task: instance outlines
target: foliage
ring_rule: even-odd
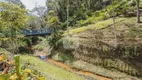
[[[21,30],[24,26],[23,26],[27,19],[27,14],[26,16],[27,11],[24,9],[19,7],[19,6],[12,4],[10,4],[2,2],[3,3],[0,3],[1,10],[0,13],[0,27],[1,25],[0,29],[1,27],[0,33],[1,31],[1,42],[4,42],[2,43],[3,47],[4,47],[8,48],[12,53],[16,53],[17,52],[19,47],[22,46],[26,45],[25,44],[23,41],[22,43],[23,37],[21,34],[20,36]]]
[[[35,20],[39,22],[35,23],[36,24],[40,25],[39,26],[38,28],[45,28],[46,26],[45,22],[46,24],[45,19],[45,15],[47,10],[46,7],[42,6],[41,6],[36,3],[34,8],[30,11],[32,15],[37,17],[37,20]],[[33,19],[32,21],[34,21]],[[35,26],[36,26],[36,25],[35,24]]]
[[[75,80],[84,80],[83,77],[77,75],[73,73],[71,73],[54,65],[53,65],[50,63],[45,62],[37,58],[30,56],[26,55],[22,55],[24,56],[21,56],[22,61],[27,63],[30,69],[32,69],[36,70],[42,74],[44,77],[45,75],[45,79],[48,80],[48,79],[51,80],[70,80],[68,79]]]
[[[64,0],[48,0],[47,2],[47,6],[49,10],[48,9],[47,20],[47,24],[50,26],[54,27],[53,31],[55,28],[58,32],[59,34],[59,30],[64,30],[69,29],[65,26],[67,26],[67,23],[69,23],[69,27],[73,27],[74,28],[82,26],[84,27],[78,28],[74,31],[72,29],[73,33],[83,32],[82,31],[90,29],[94,29],[95,26],[93,25],[95,22],[97,26],[98,27],[102,27],[100,28],[106,27],[112,24],[109,23],[109,21],[105,24],[99,25],[98,22],[99,21],[105,20],[114,16],[116,16],[126,14],[127,11],[130,10],[134,10],[134,8],[130,6],[134,5],[132,6],[136,5],[134,3],[136,2],[132,2],[128,0],[119,1],[121,0],[114,0],[112,3],[112,0],[87,0],[89,1],[84,0],[80,1],[81,0],[69,0],[69,2]],[[57,35],[56,31],[54,37],[53,35],[51,40],[54,44],[58,41],[56,40],[60,40],[62,34]],[[69,4],[69,22],[67,22],[67,7]],[[91,26],[88,24],[93,24],[91,25]],[[65,34],[67,33],[66,31]],[[93,3],[94,2],[96,3]],[[87,26],[88,25],[90,26]]]
[[[38,17],[34,15],[30,15],[30,14],[29,12],[28,18],[25,25],[24,26],[25,28],[32,29],[37,29],[41,27],[41,24],[39,22],[39,18]]]
[[[86,18],[92,14],[90,13],[97,11],[95,10],[99,10],[102,9],[103,5],[104,7],[103,2],[106,6],[107,5],[111,2],[109,1],[104,2],[101,0],[80,0],[82,1],[78,0],[69,0],[69,26],[73,26],[78,23],[76,22],[79,20],[83,20],[88,19]],[[47,2],[47,6],[49,10],[50,12],[50,10],[54,10],[57,14],[57,15],[59,18],[60,22],[61,22],[65,23],[67,18],[67,11],[66,11],[67,9],[68,1],[64,0],[48,0]]]
[[[0,15],[1,19],[0,17],[0,23],[4,23],[2,25],[2,29],[5,30],[9,29],[12,30],[20,30],[18,29],[22,28],[22,25],[23,27],[25,20],[26,22],[26,18],[27,18],[25,14],[26,14],[26,11],[18,6],[17,6],[13,4],[4,3],[0,3],[1,11],[0,10]]]
[[[70,16],[69,19],[69,26],[74,26],[72,25],[76,24],[77,21],[81,19],[86,19],[87,15],[88,17],[89,11],[88,12],[89,5],[88,7],[89,0],[87,1],[73,0],[69,0],[69,15]],[[55,15],[59,17],[58,18],[60,22],[65,24],[64,27],[65,30],[67,24],[66,23],[67,19],[66,21],[67,17],[67,11],[66,11],[68,3],[67,3],[68,1],[64,0],[54,0],[56,1],[52,0],[48,0],[47,2],[47,6],[49,10],[48,12],[52,11],[53,13],[53,11],[58,14]],[[94,1],[96,0],[92,0],[90,1]],[[90,8],[93,9],[95,8]],[[92,2],[91,4],[93,4]]]
[[[93,15],[89,17],[85,20],[82,20],[78,21],[78,25],[76,26],[84,26],[89,24],[96,23],[98,21],[104,20],[113,17],[111,16],[125,15],[126,15],[127,12],[134,10],[134,8],[130,5],[134,5],[132,4],[135,3],[128,0],[124,1],[114,0],[114,2],[110,5],[106,6],[106,8],[96,11],[91,14]]]
[[[12,52],[13,51],[15,52],[13,53],[18,53],[19,52],[19,48],[22,47],[27,47],[28,45],[27,41],[25,39],[22,35],[18,36],[16,36],[13,40],[12,42],[11,40],[8,36],[7,38],[4,34],[1,34],[1,38],[0,39],[1,43],[0,46],[3,48],[7,49],[7,50]],[[3,36],[2,37],[2,35],[3,35]]]
[[[134,8],[133,7],[135,2],[133,2],[129,0],[125,0],[119,1],[121,0],[114,0],[112,3],[112,0],[86,0],[88,1],[84,0],[80,1],[81,0],[69,0],[69,4],[68,3],[68,1],[64,0],[48,0],[47,3],[47,7],[49,8],[49,12],[52,11],[53,11],[58,14],[57,15],[59,19],[60,22],[65,23],[66,23],[67,19],[67,6],[68,4],[69,6],[69,26],[80,26],[84,25],[83,26],[88,24],[95,23],[95,22],[109,18],[113,16],[112,11],[116,12],[115,13],[115,16],[119,16],[118,15],[126,13],[126,12],[131,10],[131,12]]]
[[[75,34],[88,30],[92,29],[90,30],[97,29],[102,29],[109,26],[109,25],[113,24],[113,23],[112,19],[108,19],[106,20],[97,22],[96,24],[92,24],[87,26],[83,26],[79,28],[71,29],[69,31],[74,34]],[[116,22],[120,22],[121,21],[126,19],[124,18],[116,18]],[[67,33],[66,31],[63,35],[65,35],[63,36],[67,35]]]
[[[54,50],[54,55],[52,57],[54,60],[63,62],[69,64],[73,62],[74,58],[70,51],[62,52],[57,51],[59,50]]]
[[[20,56],[15,56],[15,59],[10,61],[9,62],[6,54],[7,53],[2,53],[0,57],[1,61],[0,59],[1,64],[2,62],[4,66],[4,69],[2,73],[0,73],[0,80],[18,80],[16,79],[21,80],[27,80],[28,78],[42,80],[46,80],[44,78],[39,76],[32,73],[32,70],[28,69],[21,69]]]
[[[97,74],[111,78],[117,80],[131,80],[129,79],[141,80],[137,78],[136,77],[125,74],[118,71],[114,69],[112,69],[110,70],[97,65],[98,66],[89,63],[81,60],[78,60],[73,63],[73,67],[81,69],[85,71],[92,72],[96,74]],[[123,67],[119,64],[121,67],[121,68]],[[112,65],[111,63],[110,65]],[[124,66],[123,68],[125,68]]]
[[[40,37],[38,38],[41,40],[39,44],[38,42],[38,44],[34,46],[35,49],[41,51],[46,47],[50,45],[47,44],[49,44],[48,40],[46,38]]]
[[[56,45],[58,40],[61,39],[62,31],[62,26],[59,24],[61,24],[59,20],[59,17],[58,17],[56,12],[52,10],[51,9],[48,13],[47,19],[48,21],[47,20],[48,28],[49,26],[52,30],[52,33],[50,37],[48,38],[50,46],[55,46]]]

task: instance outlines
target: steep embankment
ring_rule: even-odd
[[[58,48],[56,48],[56,52],[55,55],[58,52],[60,54],[64,53],[65,55],[72,54],[73,56],[77,61],[76,60],[73,64],[73,67],[79,68],[84,70],[93,72],[97,74],[109,77],[111,77],[115,80],[134,80],[134,79],[138,80],[139,79],[131,76],[130,75],[141,77],[142,75],[142,53],[142,43],[141,39],[142,35],[142,25],[135,22],[137,20],[134,18],[118,18],[117,17],[115,26],[116,24],[117,39],[117,43],[118,45],[116,49],[114,47],[114,34],[113,29],[114,31],[112,19],[105,20],[92,25],[86,26],[79,28],[70,30],[72,33],[78,36],[79,40],[80,43],[78,48],[70,51],[63,48],[62,49],[60,44]],[[63,34],[66,35],[67,35],[67,33]]]

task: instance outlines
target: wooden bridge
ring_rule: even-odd
[[[25,36],[36,36],[49,35],[52,33],[52,29],[50,28],[40,28],[42,29],[38,29],[30,30],[26,29],[22,31]]]

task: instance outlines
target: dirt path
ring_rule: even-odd
[[[100,80],[112,80],[112,79],[101,76],[94,74],[90,72],[84,71],[78,69],[74,69],[67,65],[63,63],[59,62],[56,61],[52,59],[48,59],[47,62],[49,62],[58,66],[67,70],[68,71],[74,72],[81,75],[87,76],[91,76]],[[42,54],[43,56],[44,52],[37,52],[39,53],[35,53],[35,55],[39,55]]]
[[[78,73],[76,74],[80,74],[86,76],[91,76],[96,78],[100,80],[111,80],[113,79],[103,77],[103,76],[96,75],[90,72],[83,71],[75,69],[73,69],[67,65],[60,62],[54,61],[56,60],[48,59],[48,62],[52,63],[58,66],[67,70],[68,71],[72,71]]]

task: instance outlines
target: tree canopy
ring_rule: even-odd
[[[6,30],[9,29],[14,29],[18,30],[22,28],[27,19],[27,14],[26,16],[27,11],[24,9],[23,9],[16,5],[12,4],[4,3],[0,3],[1,10],[0,13],[0,22],[2,27],[1,28]]]
[[[1,32],[0,40],[2,43],[3,47],[4,47],[9,50],[13,53],[17,52],[18,50],[21,45],[25,45],[23,41],[22,42],[22,38],[16,38],[20,35],[17,36],[18,33],[21,33],[22,28],[24,28],[25,23],[28,17],[27,16],[27,11],[19,6],[17,5],[5,3],[0,3],[0,9],[1,7],[0,14],[0,34]]]

